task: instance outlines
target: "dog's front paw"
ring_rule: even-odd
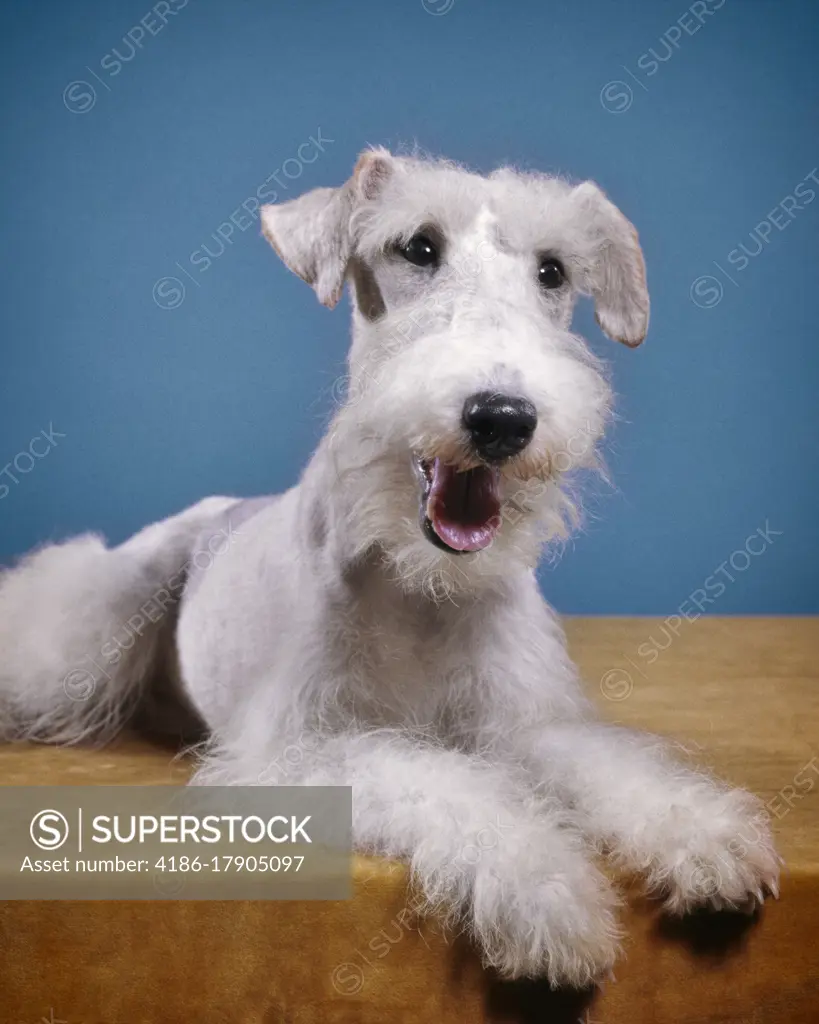
[[[549,871],[526,878],[504,878],[492,872],[479,872],[476,878],[473,900],[473,927],[487,966],[491,966],[506,978],[547,977],[552,986],[585,987],[600,980],[610,973],[619,950],[620,934],[613,911],[619,901],[611,883],[579,852],[574,863],[551,865]]]
[[[664,891],[667,908],[672,913],[681,914],[700,906],[710,906],[715,909],[746,908],[762,902],[767,893],[777,896],[781,861],[775,851],[768,818],[761,803],[752,795],[742,790],[729,790],[703,785],[685,806],[673,805],[666,821],[660,824],[655,833],[656,846],[649,870],[649,882],[652,889]]]

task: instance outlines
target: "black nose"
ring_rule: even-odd
[[[535,408],[528,400],[491,392],[480,392],[469,397],[464,405],[462,421],[474,448],[480,456],[488,461],[499,461],[517,454],[529,444],[537,425],[537,416]]]

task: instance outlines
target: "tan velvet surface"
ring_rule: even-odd
[[[627,953],[601,995],[551,993],[541,984],[499,984],[484,972],[466,942],[447,943],[432,922],[419,926],[410,913],[403,867],[360,857],[356,865],[356,897],[347,903],[0,903],[0,1022],[64,1021],[68,1024],[143,1024],[186,1022],[245,1024],[344,1024],[538,1022],[601,1024],[815,1024],[819,1019],[819,796],[819,745],[819,620],[714,619],[682,624],[675,636],[657,620],[583,619],[568,623],[572,650],[607,718],[682,739],[698,762],[757,792],[770,806],[781,852],[789,864],[780,902],[769,902],[756,920],[736,915],[704,915],[673,925],[661,920],[655,907],[634,895],[624,913]],[[0,784],[183,782],[190,768],[164,750],[124,738],[105,752],[16,746],[0,748]]]

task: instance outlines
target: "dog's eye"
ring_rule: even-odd
[[[428,236],[418,233],[410,238],[406,244],[399,247],[400,254],[409,262],[419,267],[436,266],[439,261],[439,254],[437,246]]]
[[[541,260],[538,270],[538,281],[543,288],[551,290],[561,287],[565,281],[566,277],[564,268],[560,261],[553,257],[546,257]]]

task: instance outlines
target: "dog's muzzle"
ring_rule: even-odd
[[[471,468],[460,469],[437,458],[426,459],[416,456],[416,467],[422,486],[421,525],[427,539],[440,548],[456,554],[483,550],[492,543],[501,525],[500,465],[523,451],[531,441],[537,425],[536,409],[528,400],[493,392],[481,392],[468,397],[463,408],[461,425],[465,434]]]

